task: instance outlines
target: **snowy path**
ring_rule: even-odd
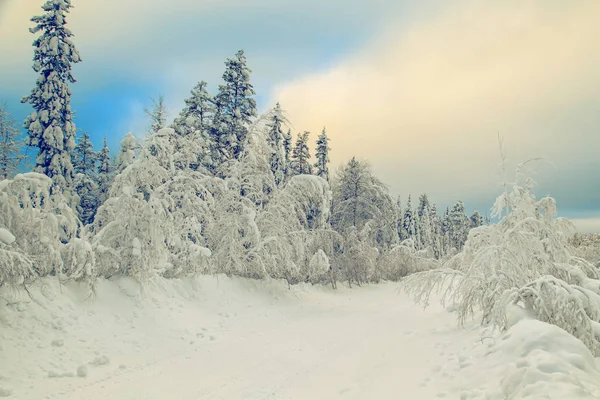
[[[235,287],[238,283],[228,282],[229,286],[205,292],[205,298],[191,301],[171,295],[165,308],[165,299],[156,296],[152,307],[135,304],[110,316],[97,304],[91,305],[86,315],[90,322],[79,321],[66,331],[75,336],[95,336],[90,331],[96,323],[97,338],[81,350],[108,356],[110,364],[90,367],[88,377],[41,378],[27,388],[13,391],[15,398],[78,399],[190,399],[398,399],[433,399],[445,393],[436,377],[456,354],[442,350],[480,341],[478,332],[458,331],[453,315],[438,307],[425,312],[397,292],[397,285],[388,284],[335,292],[323,288],[304,293],[300,290],[287,293],[280,289],[264,294],[261,288]],[[124,322],[128,314],[132,323],[115,324],[113,320]],[[156,318],[150,322],[144,320],[152,313]],[[74,359],[70,370],[76,371],[77,365]],[[67,354],[60,365],[69,364]],[[136,340],[136,336],[145,337],[145,341]],[[160,318],[161,310],[169,317]]]

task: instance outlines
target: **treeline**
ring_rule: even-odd
[[[469,219],[461,201],[440,216],[424,193],[414,209],[409,196],[405,208],[392,198],[386,186],[374,176],[367,162],[353,158],[335,174],[330,174],[329,139],[325,129],[317,136],[313,160],[309,132],[298,133],[294,139],[281,105],[258,117],[251,76],[243,50],[226,60],[223,81],[215,95],[211,95],[204,80],[194,87],[177,117],[167,127],[167,111],[161,96],[147,112],[151,120],[151,130],[141,144],[130,132],[123,138],[118,156],[111,160],[106,139],[100,152],[95,152],[86,131],[76,140],[69,84],[75,82],[70,65],[82,60],[65,25],[71,1],[49,1],[44,5],[45,14],[32,19],[41,35],[34,43],[34,70],[40,74],[33,90],[25,99],[35,110],[25,119],[26,143],[39,149],[34,172],[3,180],[0,190],[3,212],[0,217],[2,261],[7,262],[0,283],[49,274],[79,279],[122,274],[145,279],[156,274],[171,277],[200,273],[224,273],[255,278],[273,277],[295,283],[303,281],[358,284],[385,279],[397,279],[415,270],[430,268],[462,248],[471,228],[482,225],[484,219],[476,212]],[[16,163],[15,130],[11,124],[0,124],[11,138],[3,151],[13,163],[2,171],[5,179],[14,172]]]

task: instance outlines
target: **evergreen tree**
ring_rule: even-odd
[[[437,212],[437,208],[435,204],[431,204],[431,220],[432,242],[432,248],[435,259],[439,259],[445,254],[444,251],[442,225],[442,221],[440,217]]]
[[[470,221],[465,211],[462,201],[458,201],[452,208],[449,214],[449,236],[453,247],[460,251],[466,241],[470,227]]]
[[[73,164],[76,173],[81,173],[87,175],[95,175],[97,156],[93,149],[93,144],[91,143],[89,134],[85,131],[75,147],[73,154]]]
[[[470,218],[471,224],[471,228],[475,228],[483,225],[484,224],[484,220],[481,214],[476,210],[475,210],[471,216]]]
[[[99,203],[102,204],[108,197],[110,189],[112,182],[112,169],[109,151],[106,140],[104,137],[103,149],[98,154],[98,170],[97,178],[98,182],[97,186],[98,186],[97,190]]]
[[[97,210],[100,204],[98,196],[98,185],[94,180],[93,176],[82,173],[76,173],[74,180],[74,184],[76,192],[79,198],[79,201],[76,208],[80,221],[85,225],[92,223]]]
[[[402,241],[408,238],[408,236],[404,228],[403,223],[403,217],[404,211],[402,207],[400,197],[398,197],[396,204],[396,210],[397,216],[396,221],[398,237],[400,241]]]
[[[432,221],[431,208],[428,198],[426,194],[422,194],[419,198],[419,205],[417,209],[417,219],[418,243],[420,248],[423,249],[431,248],[433,243]]]
[[[292,168],[295,175],[306,174],[311,174],[312,170],[310,162],[310,153],[308,145],[309,139],[309,132],[306,131],[298,135],[292,154]]]
[[[98,155],[94,151],[88,132],[84,132],[73,152],[73,163],[76,174],[74,181],[74,187],[79,198],[79,202],[76,208],[81,222],[86,225],[92,222],[97,209],[99,205],[97,191],[98,187],[95,181],[96,171],[96,163]]]
[[[215,99],[217,108],[212,131],[212,138],[216,151],[213,157],[217,163],[233,159],[238,159],[242,153],[247,140],[248,126],[252,117],[256,116],[256,102],[253,97],[255,92],[250,80],[251,70],[247,67],[245,53],[241,49],[234,57],[226,60],[226,69],[223,75],[224,84],[219,86],[219,91]]]
[[[124,139],[121,141],[119,154],[118,154],[115,167],[116,173],[120,173],[126,168],[134,162],[136,158],[136,154],[137,144],[135,136],[131,133],[127,133]]]
[[[409,194],[407,202],[407,205],[404,212],[403,223],[403,230],[406,234],[406,238],[411,238],[416,241],[416,222],[414,216],[414,212],[411,205],[411,197]]]
[[[185,106],[173,123],[173,127],[178,134],[183,135],[188,135],[198,131],[207,133],[216,110],[216,107],[213,99],[206,89],[207,84],[205,81],[201,81],[192,89],[190,97],[185,100]]]
[[[291,162],[292,150],[292,137],[291,130],[288,128],[288,132],[284,134],[283,146],[284,150],[285,168],[285,175],[286,177],[292,174]]]
[[[316,169],[316,175],[328,181],[329,181],[329,172],[328,163],[330,162],[329,155],[330,148],[328,144],[329,140],[327,136],[325,128],[324,127],[322,132],[319,136],[317,141],[316,156],[317,161],[314,165]]]
[[[166,127],[167,112],[166,107],[164,103],[164,96],[159,96],[158,100],[152,99],[153,106],[152,109],[144,109],[144,111],[151,119],[151,127],[149,133],[153,133],[157,132],[162,129]]]
[[[268,125],[268,132],[267,141],[271,149],[271,153],[269,156],[269,162],[276,184],[279,185],[284,181],[286,168],[287,168],[286,162],[285,135],[282,130],[282,125],[284,121],[283,113],[279,103],[277,103],[272,113],[272,118]]]
[[[18,139],[19,131],[14,121],[9,113],[8,113],[6,105],[0,105],[0,180],[9,178],[13,176],[24,156],[20,155],[21,144]]]
[[[443,254],[447,254],[452,247],[450,237],[450,225],[449,208],[447,207],[441,219],[442,242],[443,248]]]
[[[29,31],[33,33],[43,32],[33,43],[34,49],[33,69],[39,76],[36,85],[29,96],[24,97],[21,101],[30,104],[35,111],[25,119],[24,126],[28,133],[25,144],[39,148],[36,162],[36,170],[52,178],[64,192],[71,185],[74,175],[71,154],[75,146],[76,129],[71,108],[71,90],[68,84],[77,82],[71,73],[71,64],[80,62],[81,58],[71,39],[73,35],[66,26],[66,14],[70,13],[71,0],[48,0],[43,4],[44,15],[34,17],[30,20],[36,24]]]

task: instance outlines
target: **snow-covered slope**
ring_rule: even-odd
[[[52,278],[40,279],[30,290],[32,298],[22,293],[17,300],[8,288],[0,288],[0,395],[13,399],[145,399],[437,399],[501,399],[510,398],[591,399],[600,397],[600,376],[588,351],[582,343],[555,327],[529,320],[520,321],[503,337],[484,333],[475,323],[462,329],[456,327],[454,314],[436,306],[424,311],[398,292],[396,283],[333,291],[328,287],[297,285],[290,290],[281,282],[232,279],[222,276],[183,280],[156,279],[143,288],[133,280],[98,281],[94,295],[73,283],[61,286]]]

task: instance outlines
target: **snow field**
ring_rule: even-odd
[[[154,279],[142,287],[133,279],[99,280],[91,297],[88,289],[72,282],[61,286],[55,278],[42,278],[29,288],[32,297],[3,286],[0,293],[0,396],[16,399],[315,399],[506,399],[591,399],[600,397],[600,376],[589,351],[581,342],[554,326],[523,318],[504,335],[486,332],[474,321],[463,328],[457,328],[454,313],[434,304],[424,311],[398,290],[398,285],[390,283],[350,289],[341,285],[338,291],[323,286],[297,285],[288,290],[285,282],[248,280],[221,276],[206,276],[191,280]]]

